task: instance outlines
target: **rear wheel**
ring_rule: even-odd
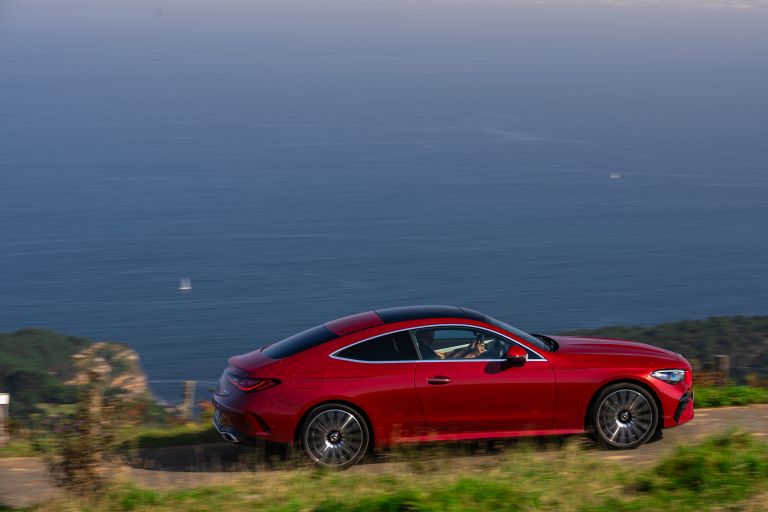
[[[658,409],[654,400],[648,391],[640,386],[629,383],[619,383],[607,387],[601,392],[596,401],[592,414],[592,422],[596,439],[603,446],[615,449],[630,449],[638,447],[650,439],[655,434],[658,423]]]
[[[320,466],[340,470],[347,469],[361,460],[367,453],[370,440],[369,430],[365,419],[355,410],[345,405],[332,403],[319,406],[311,411],[303,424],[301,435],[302,447],[313,462]]]

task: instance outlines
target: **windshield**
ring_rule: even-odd
[[[492,317],[488,316],[487,318],[489,323],[494,326],[509,332],[515,335],[523,340],[540,349],[548,351],[552,351],[549,344],[533,335]]]

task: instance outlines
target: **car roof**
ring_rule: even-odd
[[[487,316],[472,309],[455,306],[435,305],[424,305],[420,306],[409,306],[380,309],[356,314],[334,320],[323,324],[330,330],[339,336],[344,336],[354,332],[376,326],[404,321],[432,318],[465,318],[473,320],[487,322]]]
[[[272,344],[262,349],[261,353],[272,359],[279,359],[287,357],[343,336],[369,328],[404,321],[434,318],[452,318],[467,319],[484,322],[491,322],[488,316],[471,309],[454,306],[432,305],[434,306],[411,306],[381,309],[356,314],[336,319],[306,330]]]
[[[386,323],[392,323],[401,321],[422,319],[427,318],[467,318],[480,321],[486,321],[486,315],[470,309],[456,306],[429,305],[427,306],[409,306],[383,309],[375,310],[375,313]]]

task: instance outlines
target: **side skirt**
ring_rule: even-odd
[[[424,435],[406,437],[402,437],[397,440],[398,443],[417,443],[435,441],[454,441],[509,438],[516,437],[545,436],[554,436],[580,434],[584,434],[586,430],[582,429],[550,429],[540,430],[492,431],[449,433],[432,433]]]

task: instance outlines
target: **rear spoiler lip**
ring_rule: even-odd
[[[231,372],[239,375],[246,376],[250,374],[248,371],[236,365],[233,361],[237,356],[233,356],[228,359],[228,364],[224,372]]]
[[[262,353],[263,348],[259,348],[254,351],[229,357],[228,362],[228,367],[235,370],[243,375],[254,375],[254,373],[258,373],[260,368],[264,367],[271,366],[282,361],[281,359],[273,359]]]

